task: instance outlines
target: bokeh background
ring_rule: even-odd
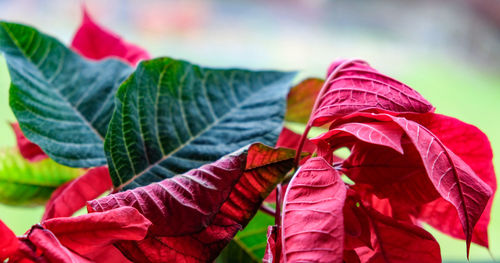
[[[421,93],[437,108],[437,112],[457,117],[482,129],[489,137],[495,154],[500,151],[500,0],[387,0],[379,1],[357,0],[187,0],[180,1],[164,0],[89,0],[84,2],[96,21],[127,39],[144,47],[154,56],[171,56],[208,66],[265,69],[300,70],[300,79],[310,76],[323,77],[329,64],[337,58],[362,58],[381,71],[406,83]],[[68,44],[80,22],[82,0],[0,0],[0,19],[30,24]],[[16,139],[7,124],[15,119],[8,106],[9,76],[3,59],[0,54],[0,147],[13,147]],[[39,222],[44,207],[12,207],[0,205],[0,218],[18,234],[22,234],[33,224]],[[490,227],[490,251],[475,245],[471,248],[470,262],[491,262],[494,258],[500,261],[500,205],[498,195],[494,203]],[[443,259],[447,262],[466,262],[465,243],[443,235],[427,226],[440,243]],[[500,170],[500,157],[494,156],[497,174]]]

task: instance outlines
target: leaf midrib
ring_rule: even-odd
[[[263,89],[264,84],[260,89],[256,90],[252,95],[247,97],[241,101],[237,102],[232,109],[220,117],[218,118],[214,114],[214,121],[196,135],[192,137],[188,140],[180,145],[176,148],[149,166],[139,173],[135,175],[125,182],[120,184],[120,185],[114,188],[117,190],[121,190],[125,186],[129,184],[156,166],[176,153],[181,150],[188,145],[197,138],[202,137],[204,133],[210,130],[219,123],[224,120],[234,112],[238,110],[248,101],[252,98],[258,94],[254,93]],[[271,83],[266,85],[267,86],[273,85],[275,83],[279,82],[284,76],[277,80]],[[212,104],[211,100],[209,104]],[[124,148],[128,149],[127,147]],[[124,103],[121,104],[124,105]]]
[[[43,72],[39,67],[39,66],[34,63],[30,56],[27,55],[20,44],[12,33],[8,28],[4,22],[1,23],[3,29],[6,31],[10,38],[17,48],[31,64],[33,64],[34,68],[38,70],[40,74],[44,79],[47,84],[51,84],[52,80],[48,79]],[[73,109],[76,114],[86,125],[88,127],[95,133],[102,142],[104,142],[104,138],[88,120],[79,112],[77,108],[76,108],[60,93],[59,89],[53,89],[55,93],[59,96],[59,98],[63,101],[72,109]],[[43,34],[33,29],[34,30],[33,34],[37,33],[42,35]],[[61,59],[59,64],[62,64],[63,62]],[[55,76],[55,73],[51,78]],[[46,36],[44,37],[51,38]],[[65,52],[62,53],[65,54]]]

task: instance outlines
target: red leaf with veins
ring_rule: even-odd
[[[27,160],[31,162],[36,162],[48,158],[48,157],[39,146],[33,143],[26,138],[20,128],[19,124],[17,123],[10,123],[11,126],[15,134],[17,143],[18,149],[21,155]]]
[[[344,235],[344,227],[342,211],[346,195],[346,187],[340,177],[340,173],[334,169],[322,157],[316,157],[308,160],[300,169],[290,182],[284,198],[282,217],[282,245],[284,262],[312,261],[317,262],[342,262]]]
[[[353,136],[362,141],[372,144],[385,146],[391,148],[400,153],[403,154],[403,150],[401,144],[401,139],[403,132],[401,128],[397,124],[389,122],[374,122],[360,123],[352,122],[350,123],[346,123],[335,127],[313,139],[312,142],[325,141],[329,142],[334,147],[333,151],[338,147],[335,147],[336,142],[341,142],[347,140],[343,137]]]
[[[126,256],[135,262],[163,262],[167,261],[200,262],[212,261],[240,229],[245,226],[254,215],[264,199],[275,186],[293,166],[294,151],[286,149],[273,149],[261,144],[253,144],[247,150],[226,156],[216,162],[160,182],[122,192],[89,202],[89,211],[101,211],[112,210],[122,206],[131,206],[137,208],[142,214],[153,222],[146,239],[136,242],[125,241],[114,243]]]
[[[97,198],[112,187],[112,183],[109,174],[108,168],[104,166],[90,169],[83,175],[59,187],[52,195],[46,206],[42,221],[56,217],[65,217],[70,216],[83,207],[84,207],[87,201]]]
[[[400,125],[405,131],[415,146],[421,157],[429,177],[438,191],[444,199],[450,202],[456,209],[466,237],[467,249],[468,254],[474,226],[479,219],[488,202],[492,194],[491,188],[479,178],[471,168],[463,160],[450,150],[441,142],[439,138],[427,129],[415,122],[402,118],[393,117],[394,121]]]
[[[135,209],[130,207],[123,207],[104,212],[86,214],[76,217],[63,217],[50,219],[42,223],[42,225],[56,235],[61,244],[70,249],[82,255],[93,253],[116,241],[123,240],[142,240],[146,235],[151,224],[151,222]]]
[[[0,220],[0,262],[2,262],[7,258],[9,257],[17,250],[18,246],[17,238],[10,228],[8,227]]]
[[[37,256],[29,259],[37,262],[64,263],[70,262],[75,263],[88,263],[93,262],[77,254],[65,247],[59,242],[57,238],[51,231],[46,229],[39,225],[34,225],[29,231],[26,237],[21,240],[27,244],[26,248],[31,248],[33,251],[30,256]]]
[[[440,197],[433,184],[427,175],[419,153],[405,135],[405,139],[403,144],[405,156],[387,147],[377,146],[361,142],[356,143],[351,149],[351,155],[343,162],[344,173],[351,179],[358,184],[364,184],[369,185],[369,190],[375,194],[380,198],[390,198],[399,201],[408,205],[415,205],[427,203]]]
[[[76,33],[71,44],[71,47],[85,57],[92,59],[98,60],[109,57],[113,57],[125,60],[132,65],[136,65],[140,60],[149,59],[150,56],[146,50],[123,40],[117,35],[95,23],[91,18],[84,6],[83,9],[83,19],[79,29]]]
[[[430,233],[419,227],[408,223],[396,221],[395,219],[381,214],[371,208],[367,208],[367,212],[371,220],[373,231],[372,239],[374,250],[372,251],[365,247],[360,248],[356,250],[362,262],[380,263],[410,263],[414,262],[417,263],[424,262],[428,263],[437,262],[441,262],[441,257],[439,245]]]
[[[339,117],[356,112],[368,109],[376,109],[396,113],[412,112],[419,113],[424,113],[433,111],[434,107],[417,92],[406,85],[396,80],[386,76],[373,69],[365,62],[353,62],[340,69],[336,68],[344,61],[338,61],[333,63],[329,70],[328,75],[334,70],[338,70],[338,72],[330,82],[327,90],[319,100],[319,104],[312,117],[312,126],[320,126],[329,122]]]
[[[437,136],[446,146],[468,164],[480,178],[492,188],[494,196],[497,188],[497,183],[492,161],[493,156],[491,146],[487,136],[476,127],[454,118],[443,115],[430,113],[421,115],[407,115],[406,117],[419,123],[424,126]],[[419,219],[423,220],[439,230],[454,237],[465,239],[465,236],[460,226],[460,220],[453,206],[442,198],[422,207]],[[493,198],[490,198],[486,207],[475,227],[472,236],[472,241],[483,246],[488,247],[488,239],[487,230],[490,219],[491,209]]]

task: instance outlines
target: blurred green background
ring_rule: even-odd
[[[500,171],[500,160],[496,154],[500,151],[499,125],[500,108],[500,1],[479,0],[435,1],[350,1],[302,0],[280,1],[210,1],[206,0],[168,1],[151,0],[103,1],[85,1],[90,12],[97,21],[131,41],[148,49],[155,56],[170,56],[209,66],[229,67],[238,66],[258,69],[271,68],[286,70],[300,70],[301,79],[310,76],[323,77],[328,66],[334,59],[357,57],[367,61],[375,68],[410,85],[437,107],[437,112],[455,117],[477,126],[487,134],[492,144],[496,171]],[[80,21],[80,1],[0,0],[0,19],[31,24],[68,44]],[[16,141],[7,122],[15,120],[8,106],[9,75],[4,60],[0,56],[0,147],[13,147]],[[39,222],[43,207],[12,207],[0,205],[0,218],[18,234],[22,234],[33,224]],[[466,262],[465,243],[431,230],[440,243],[444,262]],[[490,226],[490,250],[494,258],[500,259],[500,207],[497,196],[494,203]],[[486,249],[472,245],[470,262],[491,262],[491,257]]]

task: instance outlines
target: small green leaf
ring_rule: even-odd
[[[114,95],[119,85],[132,71],[131,67],[117,60],[110,59],[97,62],[87,60],[70,50],[57,40],[30,27],[12,23],[0,22],[0,52],[4,52],[8,66],[11,79],[10,98],[10,105],[21,126],[23,132],[28,139],[38,145],[55,161],[68,166],[77,167],[89,167],[103,165],[106,161],[103,149],[103,143],[107,128],[114,106]]]
[[[116,106],[106,138],[105,146],[111,177],[116,188],[121,189],[125,188],[129,189],[165,179],[216,160],[246,145],[256,142],[273,145],[282,129],[286,98],[294,73],[271,71],[253,71],[237,69],[215,69],[205,68],[170,58],[160,58],[140,63],[136,71],[122,84],[117,93]]]
[[[217,263],[232,262],[260,262],[264,256],[267,243],[267,230],[269,225],[274,225],[274,218],[269,215],[259,211],[246,227],[235,236],[233,240],[221,253],[217,259]]]
[[[61,185],[79,176],[83,170],[68,167],[58,164],[51,159],[47,159],[33,163],[26,161],[16,150],[0,150],[0,202],[9,205],[40,205],[45,203],[49,198],[54,190]]]

